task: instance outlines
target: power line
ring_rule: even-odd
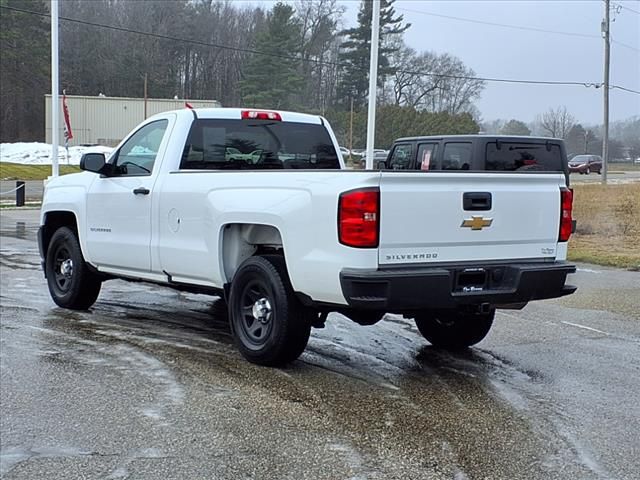
[[[575,37],[590,38],[595,38],[599,40],[600,36],[592,34],[588,34],[575,32],[570,32],[544,29],[535,27],[499,23],[466,18],[428,12],[400,7],[395,7],[396,10],[404,11],[442,18],[466,22],[486,25],[519,30],[524,30],[542,33],[549,33]]]
[[[627,10],[636,14],[640,15],[640,11],[635,10],[624,5],[620,4],[619,6],[623,9]]]
[[[414,10],[410,8],[396,7],[396,10],[401,10],[406,12],[417,13],[433,17],[446,18],[450,20],[456,20],[461,22],[476,23],[482,25],[489,25],[493,27],[509,28],[515,30],[524,30],[541,33],[551,33],[559,35],[565,35],[569,37],[591,38],[600,39],[600,36],[587,33],[571,32],[564,32],[560,30],[548,30],[543,28],[531,27],[524,25],[515,25],[503,23],[490,22],[482,20],[476,20],[471,18],[457,17],[450,15],[443,15],[439,13],[425,12],[421,10]],[[626,48],[640,52],[640,49],[622,42],[615,40],[610,40],[614,43]]]
[[[541,33],[548,33],[575,37],[599,39],[602,38],[598,35],[592,34],[587,34],[576,32],[570,32],[544,29],[540,28],[521,25],[506,24],[460,17],[433,13],[419,10],[409,9],[402,7],[394,7],[398,10],[436,17],[459,21],[478,24],[493,26],[518,30],[523,30]],[[640,51],[639,49],[630,45],[612,39],[612,42],[629,49],[637,51]]]
[[[630,45],[612,39],[611,42],[626,48],[633,50],[637,52],[640,52],[640,49]]]
[[[636,94],[640,94],[640,91],[631,89],[625,87],[614,85],[613,85],[609,88],[614,89],[619,89],[628,92]]]
[[[339,62],[311,59],[304,59],[291,55],[263,52],[256,50],[212,43],[135,30],[131,29],[59,16],[59,20],[90,26],[166,40],[239,52],[297,61],[303,61],[319,65],[339,67],[359,68]],[[498,83],[541,85],[572,86],[578,86],[600,88],[602,83],[595,82],[539,80],[509,79],[503,78],[445,74],[421,71],[399,70],[397,72],[411,75],[491,82]],[[1,5],[1,9],[50,18],[50,14]],[[633,93],[640,94],[634,90],[612,85],[611,88],[618,88]]]

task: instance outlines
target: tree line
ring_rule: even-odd
[[[602,155],[603,149],[603,125],[591,126],[584,126],[568,110],[565,105],[547,110],[539,115],[535,121],[528,124],[515,118],[507,121],[499,119],[481,124],[481,129],[484,133],[493,134],[525,136],[538,135],[564,139],[568,155],[589,154]],[[610,123],[609,156],[610,160],[619,160],[640,158],[640,115],[623,120]]]
[[[326,115],[345,145],[352,132],[354,146],[365,145],[371,25],[371,1],[361,0],[356,26],[345,29],[344,19],[345,9],[334,0],[297,0],[292,3],[276,3],[271,9],[224,0],[137,1],[133,0],[66,0],[60,3],[60,87],[70,95],[143,96],[145,74],[148,79],[148,95],[153,98],[215,99],[225,106],[246,106],[295,110]],[[484,82],[473,78],[476,74],[454,55],[414,51],[404,43],[403,34],[411,26],[394,9],[394,0],[382,0],[378,80],[379,116],[385,119],[378,127],[377,145],[385,147],[397,136],[416,134],[478,133],[478,113],[474,105],[484,87]],[[1,86],[0,138],[3,142],[40,140],[44,139],[44,95],[50,92],[50,23],[47,0],[0,0],[0,21],[0,63]],[[12,8],[44,14],[23,13]]]

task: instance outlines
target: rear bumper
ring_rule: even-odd
[[[576,271],[575,266],[562,262],[552,263],[479,264],[369,270],[345,270],[341,272],[340,278],[343,294],[350,307],[358,309],[368,309],[398,312],[425,309],[455,308],[467,305],[490,304],[494,306],[521,304],[534,300],[554,298],[571,294],[578,288],[565,284],[567,275]]]

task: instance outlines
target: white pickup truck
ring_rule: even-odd
[[[114,150],[107,162],[103,154],[84,154],[81,163],[82,173],[59,177],[46,184],[38,240],[49,290],[57,306],[85,310],[95,303],[104,280],[116,278],[150,282],[188,291],[218,295],[227,300],[232,334],[241,353],[251,362],[274,366],[295,360],[306,347],[312,326],[322,328],[329,312],[339,312],[363,325],[375,324],[387,311],[414,318],[420,333],[435,346],[458,349],[481,341],[490,329],[496,308],[522,308],[528,301],[570,295],[576,288],[565,284],[566,276],[576,269],[565,262],[571,227],[572,192],[566,186],[566,155],[553,172],[426,171],[346,171],[333,131],[322,117],[297,113],[235,109],[184,110],[155,115],[142,123]],[[561,141],[547,141],[544,148],[564,153]]]

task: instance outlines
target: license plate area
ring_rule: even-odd
[[[482,291],[487,288],[488,276],[487,270],[483,268],[469,268],[457,271],[455,276],[454,291],[459,292],[471,292]]]

